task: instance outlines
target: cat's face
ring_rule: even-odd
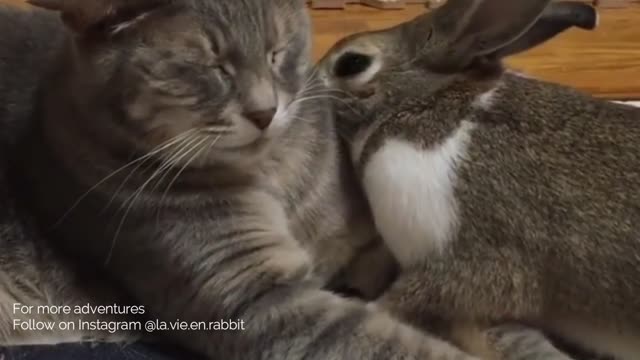
[[[76,68],[78,77],[88,78],[122,113],[120,127],[136,135],[150,152],[174,141],[183,142],[182,161],[198,155],[200,164],[236,159],[259,153],[284,134],[298,115],[300,102],[295,100],[303,93],[309,62],[310,28],[303,0],[192,0],[154,7],[131,16],[127,21],[105,23],[77,41]],[[92,32],[100,31],[101,36],[95,36]]]

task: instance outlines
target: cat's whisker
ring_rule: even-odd
[[[297,97],[303,97],[317,95],[329,94],[340,95],[348,95],[350,94],[346,92],[341,90],[333,89],[319,89],[317,90],[301,92],[299,96]]]
[[[303,91],[311,89],[321,89],[319,88],[330,89],[323,81],[317,80],[318,81],[313,81],[306,84],[301,88],[301,91]]]
[[[310,75],[307,78],[303,87],[304,88],[311,82],[315,81],[319,73],[319,68],[318,66],[314,66],[312,71]]]
[[[326,90],[330,89],[328,88],[321,83],[312,83],[302,88],[301,89],[299,92],[302,93],[314,90]]]
[[[341,94],[351,98],[352,97],[356,97],[350,92],[339,89],[331,88],[332,89],[327,89],[316,91],[316,93],[310,94],[306,94],[306,96],[295,99],[291,102],[295,105],[298,101],[303,102],[309,99],[314,99],[317,97],[325,97],[339,102],[346,106],[356,115],[361,116],[355,110],[352,105],[346,102],[345,99],[335,96]],[[376,106],[381,106],[388,110],[391,109],[383,104],[379,104]],[[331,94],[335,92],[337,94]]]
[[[307,118],[293,115],[289,117],[291,118],[289,119],[294,120],[298,120],[300,121],[312,123],[312,121]]]
[[[334,93],[351,95],[349,92],[335,87],[329,87],[325,86],[322,82],[320,84],[305,88],[300,93],[311,92],[312,90],[317,91],[323,91],[331,93],[336,92]]]
[[[209,153],[215,145],[222,137],[225,134],[218,134],[218,136],[214,138],[213,139],[207,147],[206,153]]]
[[[171,172],[171,171],[175,169],[176,162],[179,162],[183,156],[187,153],[191,151],[190,146],[194,143],[192,141],[178,149],[166,159],[165,159],[156,172],[159,173],[155,176],[162,174],[155,183],[153,187],[150,192],[154,192],[157,188]],[[193,138],[194,141],[199,138],[197,134]]]
[[[187,143],[193,139],[193,136],[189,136],[182,139],[180,142],[176,143],[173,150],[169,150],[166,155],[162,153],[160,164],[158,164],[154,173],[151,178],[155,177],[157,172],[164,170],[163,168],[167,163],[167,158],[174,156],[178,152],[182,151],[187,145]],[[112,200],[117,196],[121,189],[120,187],[117,192],[113,195]],[[126,204],[126,200],[120,207],[119,212]],[[121,187],[124,185],[124,181],[121,185]],[[129,176],[130,176],[134,173],[132,172]],[[130,196],[127,201],[131,199]],[[130,177],[127,177],[126,181]]]
[[[303,101],[312,100],[320,98],[320,99],[324,98],[333,99],[337,99],[344,100],[333,95],[330,93],[322,94],[324,93],[317,93],[319,94],[315,94],[297,98],[293,101]]]
[[[188,153],[193,145],[199,138],[199,134],[194,134],[193,136],[183,142],[179,148],[165,157],[162,162],[154,172],[147,180],[142,187],[138,189],[139,195],[151,181],[156,180],[151,192],[154,192],[155,190],[170,172],[174,169],[175,161],[179,161],[183,157],[185,153]]]
[[[305,82],[305,86],[306,86],[313,83],[323,83],[324,85],[324,81],[319,77],[319,72],[317,67],[316,67],[311,75],[307,77],[307,81]]]
[[[105,210],[110,206],[126,184],[129,180],[147,161],[143,161],[134,168],[120,184],[116,190],[111,197],[109,201],[105,206]],[[171,154],[171,148],[175,147],[180,148],[184,143],[190,139],[189,135],[191,135],[195,132],[193,129],[182,133],[186,136],[178,136],[174,137],[175,141],[171,142],[170,146],[162,149],[163,151],[168,150]],[[160,154],[159,158],[164,158],[163,154]]]
[[[321,99],[329,99],[332,97],[328,95],[314,95],[312,96],[307,96],[298,98],[293,100],[290,105],[298,104],[304,102],[312,100]]]
[[[323,98],[333,100],[339,102],[345,106],[349,108],[349,109],[353,114],[357,116],[361,116],[357,110],[350,104],[343,99],[339,98],[339,97],[327,95],[322,95],[324,96],[316,95],[318,96],[313,96],[301,98],[294,101],[288,106],[291,106],[303,103],[307,101],[313,100],[317,98]]]
[[[230,133],[231,131],[231,127],[226,125],[220,125],[218,126],[209,126],[202,129],[201,131],[206,133],[209,134],[221,134]]]
[[[307,93],[315,90],[319,90],[331,92],[342,92],[341,90],[327,87],[323,80],[317,79],[312,79],[310,78],[304,85],[300,90],[298,95],[303,95]]]
[[[296,95],[296,97],[286,106],[291,106],[304,101],[312,99],[317,99],[323,96],[340,95],[342,94],[347,95],[351,95],[348,93],[340,89],[332,88],[327,88],[324,83],[320,80],[313,79],[317,71],[317,67],[314,72],[307,80],[307,81],[300,91]]]
[[[157,212],[156,220],[159,224],[160,219],[161,209],[164,203],[165,203],[165,199],[174,183],[178,178],[184,169],[179,171],[172,181],[168,185],[164,192],[159,202],[159,208]],[[203,149],[206,148],[205,154],[209,153],[213,147],[222,136],[224,134],[220,134],[214,138],[210,141],[209,145],[203,145]],[[202,152],[201,149],[194,157],[194,159],[198,157]],[[191,159],[187,164],[191,162]]]
[[[167,168],[169,167],[169,161],[165,158],[150,177],[139,187],[122,203],[116,214],[123,210],[126,206],[128,210],[135,200],[137,196],[148,184],[148,183],[154,179]],[[177,149],[168,156],[172,158],[178,153],[180,153],[186,149],[193,142],[195,138],[194,136],[190,136],[183,141],[178,145]]]
[[[215,144],[219,141],[222,136],[222,134],[219,135],[211,141],[207,148],[206,152],[209,153]]]
[[[172,186],[173,186],[180,176],[192,162],[200,156],[204,152],[205,153],[209,151],[221,137],[220,135],[211,141],[207,144],[203,142],[201,147],[183,166],[169,183],[164,192],[159,203],[162,205]]]
[[[351,144],[352,143],[344,133],[338,123],[335,127],[336,132],[340,137],[341,139],[349,144]],[[313,121],[307,118],[299,116],[291,116],[291,119],[306,122],[313,123]]]
[[[168,165],[156,170],[149,179],[142,184],[139,189],[132,194],[122,205],[128,204],[124,213],[116,230],[109,250],[105,261],[105,265],[109,263],[118,237],[123,227],[127,217],[134,204],[145,189],[152,181],[164,171],[171,168],[173,166],[188,154],[195,148],[201,144],[199,143],[193,146],[192,145],[198,138],[198,136],[194,135],[187,145],[183,146],[182,149],[189,148],[185,153],[175,160],[168,162]],[[201,140],[202,143],[206,138]]]
[[[172,146],[181,139],[191,134],[195,130],[191,129],[176,136],[159,145],[148,153],[128,163],[112,172],[94,185],[79,197],[54,225],[54,227],[59,226],[82,201],[92,192],[100,186],[118,174],[134,164],[141,163],[138,167],[157,154]]]

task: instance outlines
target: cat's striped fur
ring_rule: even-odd
[[[127,7],[127,2],[107,1],[108,14],[86,10],[87,1],[58,2],[68,26],[80,32],[69,37],[51,76],[43,84],[42,110],[19,148],[20,188],[46,236],[82,269],[102,271],[117,282],[132,298],[129,303],[144,305],[149,317],[167,321],[214,321],[222,319],[244,319],[244,332],[205,331],[178,331],[162,333],[170,340],[217,359],[382,359],[463,360],[472,358],[444,342],[401,323],[382,311],[323,289],[374,238],[367,208],[353,179],[350,165],[339,147],[324,89],[305,77],[309,58],[309,29],[303,0],[170,1],[148,0],[145,7]],[[265,82],[273,87],[278,108],[272,125],[260,130],[252,125],[255,107],[273,100],[268,93],[254,94],[254,85],[264,89]],[[3,284],[0,295],[11,290]]]

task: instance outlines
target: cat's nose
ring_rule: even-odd
[[[274,117],[276,113],[276,108],[270,108],[266,109],[245,113],[245,117],[252,122],[255,126],[261,130],[264,130],[268,128],[272,122]]]

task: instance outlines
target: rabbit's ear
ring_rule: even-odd
[[[28,4],[50,10],[60,12],[63,20],[66,25],[77,33],[84,33],[93,30],[115,30],[132,25],[139,18],[150,11],[160,6],[165,5],[171,2],[170,0],[27,0]]]
[[[448,0],[444,5],[434,10],[430,17],[432,34],[423,54],[432,65],[453,69],[457,69],[467,66],[476,58],[493,53],[518,39],[532,27],[541,16],[551,0]]]
[[[571,1],[565,2],[556,2],[549,5],[545,10],[543,14],[538,20],[530,29],[517,39],[511,43],[499,49],[491,55],[495,58],[503,58],[532,48],[549,40],[559,34],[570,28],[575,27],[587,30],[592,30],[596,28],[598,24],[598,14],[596,9],[588,4]]]

